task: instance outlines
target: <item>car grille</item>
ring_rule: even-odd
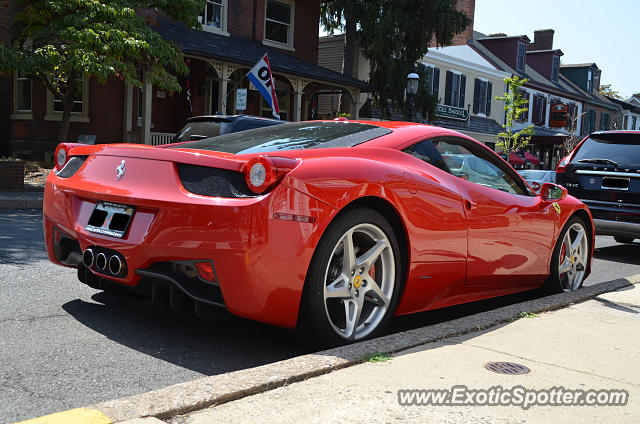
[[[88,156],[72,156],[62,169],[56,172],[56,175],[61,178],[68,178],[74,175],[80,168],[86,160]]]
[[[247,186],[242,173],[223,169],[184,164],[177,164],[178,173],[182,184],[185,189],[191,193],[204,196],[230,198],[243,198],[256,197],[259,195],[252,192]]]

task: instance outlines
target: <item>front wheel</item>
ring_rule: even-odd
[[[583,219],[576,217],[572,217],[567,223],[562,231],[554,249],[551,264],[551,272],[545,288],[552,292],[573,291],[578,289],[582,286],[588,266],[591,249],[591,238]]]
[[[317,248],[309,270],[305,287],[305,319],[315,337],[319,337],[322,343],[333,345],[357,341],[374,336],[384,329],[391,317],[397,304],[401,286],[401,268],[400,251],[397,239],[391,226],[381,214],[369,209],[356,209],[338,217],[329,227],[323,236]]]

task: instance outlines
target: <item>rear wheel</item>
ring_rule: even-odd
[[[319,337],[322,344],[340,344],[362,340],[379,334],[385,327],[392,316],[397,304],[401,287],[401,264],[400,251],[397,239],[391,226],[381,214],[369,209],[355,209],[339,217],[332,223],[323,236],[314,254],[305,285],[304,317],[306,330],[312,333],[312,337]]]
[[[632,243],[634,240],[634,238],[628,237],[624,237],[614,236],[614,238],[616,242],[625,244]]]
[[[573,217],[568,221],[560,235],[554,250],[551,265],[551,272],[546,287],[549,291],[554,292],[571,291],[579,289],[582,285],[588,268],[588,263],[591,250],[591,238],[586,225],[582,219],[578,217]]]

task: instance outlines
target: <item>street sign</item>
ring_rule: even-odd
[[[247,89],[245,88],[240,88],[236,90],[236,110],[246,110],[247,104]]]
[[[437,104],[436,109],[436,115],[439,116],[453,119],[466,120],[468,119],[468,114],[469,114],[468,110],[461,108],[450,106]]]

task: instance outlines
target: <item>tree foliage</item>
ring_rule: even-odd
[[[321,12],[321,22],[328,32],[348,29],[349,25],[355,27],[358,44],[363,54],[370,62],[370,82],[377,90],[374,94],[374,103],[387,117],[395,109],[404,108],[404,93],[406,86],[406,76],[415,69],[416,63],[427,53],[429,46],[449,44],[455,34],[462,32],[471,22],[467,16],[456,9],[456,0],[334,0],[323,2]],[[428,90],[421,89],[415,99],[418,110],[424,105],[434,104],[433,100],[425,97],[430,95]],[[422,71],[420,87],[424,86],[426,73]],[[351,41],[347,32],[347,44]]]
[[[496,96],[495,99],[499,101],[504,101],[505,118],[505,122],[502,126],[504,131],[497,134],[497,141],[496,146],[500,148],[505,155],[509,158],[511,152],[519,150],[527,146],[531,139],[534,129],[533,125],[525,127],[518,131],[514,130],[515,121],[519,120],[524,113],[528,111],[528,100],[521,95],[520,89],[522,85],[529,81],[526,79],[520,79],[517,75],[503,79],[507,88],[507,92],[502,96]]]
[[[145,16],[145,11],[157,10],[192,27],[199,26],[197,16],[204,6],[204,0],[18,0],[25,8],[15,18],[15,39],[13,45],[0,45],[0,73],[17,73],[41,81],[56,98],[62,101],[64,108],[59,140],[66,141],[73,98],[81,89],[77,80],[83,78],[94,78],[103,84],[110,78],[117,78],[135,86],[141,86],[144,74],[149,82],[164,90],[177,91],[181,89],[176,74],[186,74],[188,70],[179,47],[164,40],[150,25],[151,19]]]
[[[600,93],[611,98],[620,99],[618,100],[623,100],[623,98],[619,93],[619,92],[613,89],[611,84],[601,84],[600,87]]]

